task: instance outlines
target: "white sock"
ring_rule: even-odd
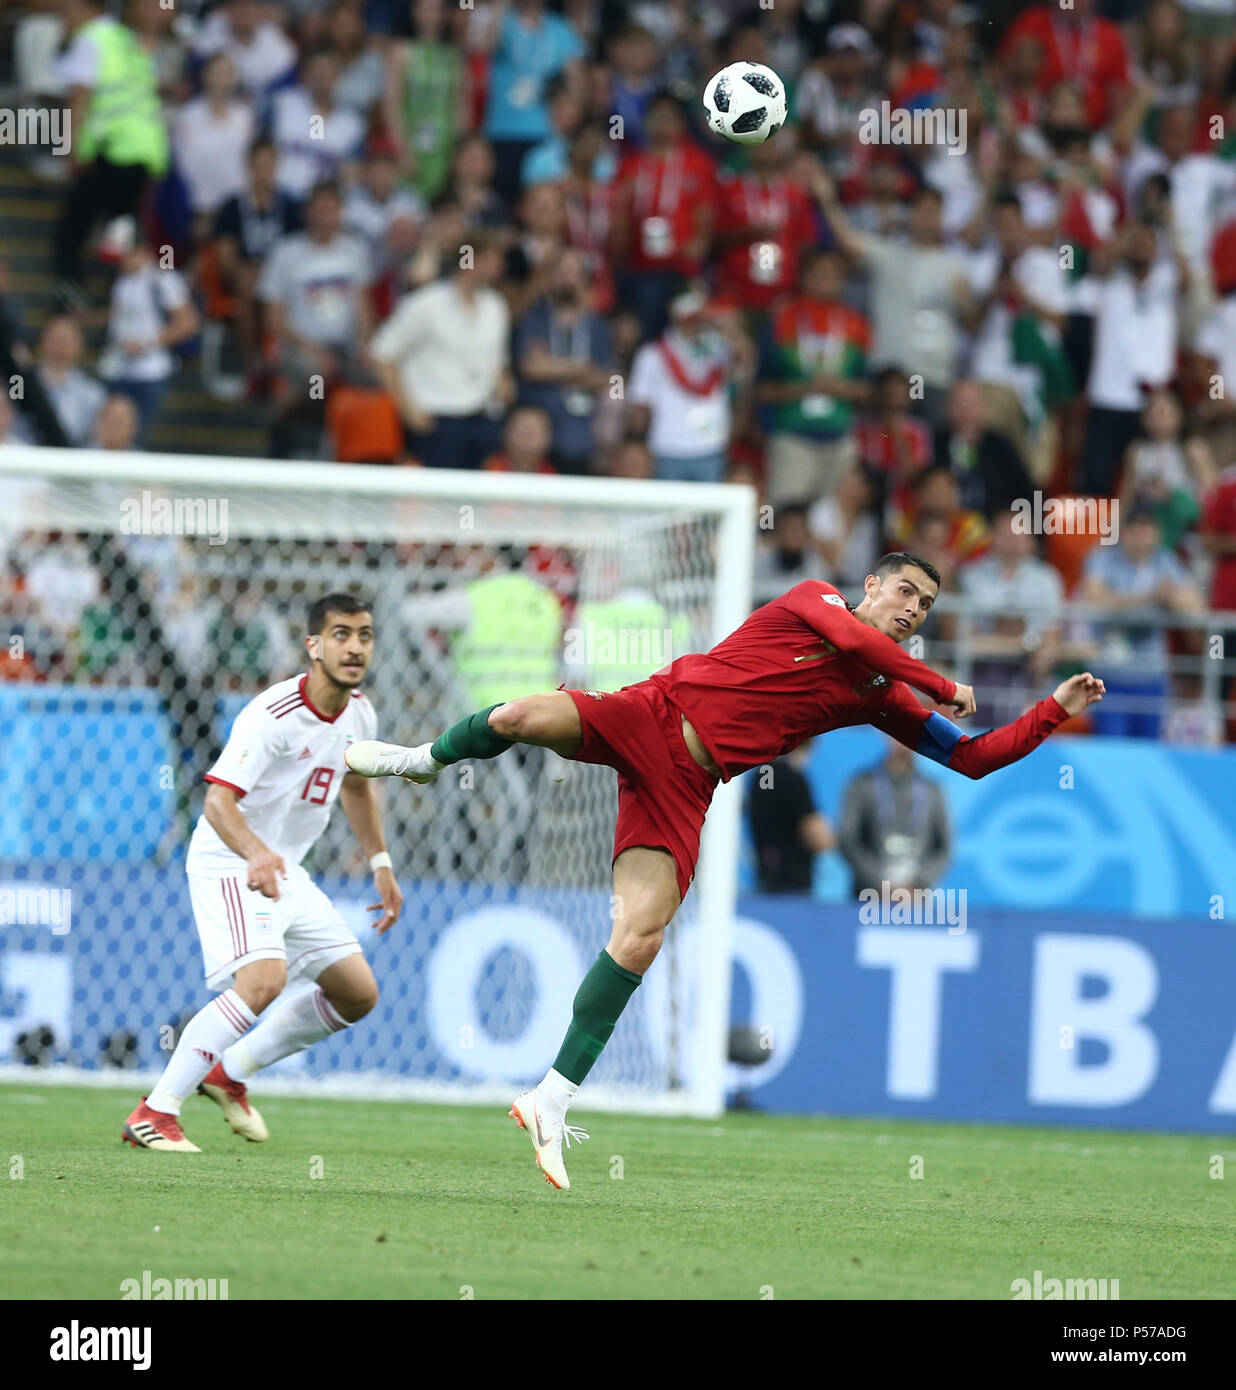
[[[331,1034],[351,1025],[334,1010],[321,987],[315,986],[311,989],[298,989],[282,996],[266,1011],[256,1028],[228,1048],[222,1059],[223,1070],[235,1081],[246,1082],[260,1069],[308,1047]]]
[[[537,1089],[541,1097],[564,1114],[578,1091],[579,1085],[570,1081],[551,1067]]]
[[[184,1028],[172,1057],[146,1102],[152,1108],[165,1113],[178,1114],[184,1099],[192,1093],[229,1047],[255,1024],[256,1017],[234,989],[229,989],[215,998],[193,1017]]]

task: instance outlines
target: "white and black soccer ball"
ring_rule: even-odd
[[[764,65],[744,61],[731,64],[716,73],[705,86],[702,99],[710,128],[730,141],[749,145],[763,143],[778,131],[787,119],[787,101],[784,83],[774,71]]]

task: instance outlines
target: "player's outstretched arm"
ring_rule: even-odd
[[[967,717],[975,708],[973,692],[968,686],[960,686],[912,656],[889,636],[857,618],[846,607],[844,598],[830,586],[821,586],[818,582],[808,581],[795,586],[786,596],[786,602],[792,611],[837,650],[857,656],[872,669],[892,680],[902,681],[928,695],[941,704],[958,706],[958,717]]]
[[[970,739],[949,720],[940,714],[925,711],[908,689],[895,690],[875,723],[912,750],[975,780],[1025,757],[1066,720],[1100,700],[1106,691],[1102,680],[1087,672],[1070,678],[1060,684],[1054,693],[1034,705],[1013,722]]]

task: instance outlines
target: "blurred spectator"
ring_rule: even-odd
[[[1037,42],[1042,59],[1037,76],[1038,89],[1044,93],[1063,81],[1075,82],[1082,90],[1088,120],[1095,129],[1101,127],[1114,112],[1130,82],[1130,63],[1122,32],[1116,24],[1097,15],[1097,0],[1072,0],[1068,8],[1048,3],[1033,5],[1017,17],[1001,39],[1000,54],[1006,56],[1027,39]]]
[[[49,319],[40,335],[37,358],[38,377],[69,442],[78,447],[88,444],[97,417],[106,397],[106,392],[95,378],[82,370],[80,366],[84,353],[84,341],[81,329],[72,317],[61,315]]]
[[[795,286],[800,274],[800,258],[817,239],[813,199],[804,182],[794,170],[796,151],[795,131],[789,127],[774,140],[752,148],[746,172],[722,174],[718,183],[716,252],[719,292],[746,310],[762,311]]]
[[[732,423],[731,384],[750,367],[750,347],[728,318],[712,311],[701,291],[681,295],[671,306],[672,325],[657,341],[643,345],[635,355],[626,395],[641,432],[646,430],[647,440],[655,458],[658,478],[681,481],[719,482],[724,476]]]
[[[111,581],[105,574],[101,578],[99,596],[83,610],[76,635],[77,667],[75,675],[93,685],[109,680],[121,684],[140,683],[141,669],[136,650],[136,633],[111,595]]]
[[[874,71],[879,54],[867,30],[855,23],[841,23],[830,29],[825,49],[814,55],[798,86],[794,111],[802,126],[805,144],[820,151],[829,168],[839,174],[847,173],[860,111],[879,106],[881,94],[875,82]]]
[[[303,84],[276,92],[272,102],[271,134],[278,151],[277,185],[292,198],[305,199],[316,184],[338,178],[353,159],[360,155],[367,124],[355,111],[337,104],[334,93],[339,71],[338,61],[330,51],[321,51],[308,58],[303,67]]]
[[[63,12],[70,43],[59,63],[58,76],[69,91],[69,120],[73,138],[74,179],[65,200],[56,233],[55,268],[63,294],[80,308],[84,302],[78,281],[82,249],[101,218],[135,217],[149,181],[163,176],[169,164],[168,138],[159,98],[154,62],[133,31],[106,15],[99,0],[63,0]]]
[[[493,149],[489,141],[481,135],[474,135],[460,142],[455,153],[449,192],[458,204],[467,226],[492,228],[505,225],[508,219],[505,207],[494,187],[495,163]]]
[[[614,162],[601,128],[593,124],[584,124],[573,136],[568,149],[568,166],[560,184],[563,193],[568,243],[586,252],[597,283],[597,306],[609,310],[613,303],[613,287],[607,258],[613,197],[613,185],[610,173]]]
[[[549,103],[552,133],[530,150],[524,159],[521,170],[521,185],[525,189],[537,183],[561,181],[568,172],[570,144],[583,121],[585,109],[577,91],[564,75],[559,74],[549,85]],[[611,156],[598,156],[598,176],[604,178],[612,177],[614,162]]]
[[[1156,228],[1145,223],[1129,222],[1112,242],[1094,255],[1086,302],[1095,315],[1094,350],[1087,391],[1089,406],[1081,475],[1082,490],[1098,496],[1111,496],[1120,463],[1139,426],[1146,387],[1160,387],[1172,378],[1176,361],[1176,294],[1181,277],[1177,263],[1159,261]]]
[[[877,374],[873,382],[871,411],[858,419],[855,429],[860,463],[879,477],[884,493],[880,500],[882,506],[886,501],[895,510],[908,508],[910,490],[917,475],[933,461],[932,435],[926,423],[910,413],[910,386],[906,375],[897,368],[886,368]]]
[[[761,537],[761,544],[757,547],[753,577],[753,600],[757,605],[769,602],[803,580],[823,577],[821,560],[812,543],[808,525],[808,505],[803,502],[782,502],[773,508],[774,527],[771,534]]]
[[[327,32],[329,48],[336,61],[337,75],[333,96],[339,108],[350,109],[367,122],[369,114],[378,104],[383,96],[386,76],[384,58],[367,34],[361,6],[351,0],[333,5],[328,17]]]
[[[261,597],[248,580],[242,578],[230,584],[231,594],[217,609],[209,628],[207,640],[213,659],[211,668],[217,684],[228,690],[245,690],[264,687],[271,679],[281,652],[273,630],[279,623],[278,615],[262,602]]]
[[[889,530],[893,541],[907,547],[926,521],[943,523],[941,542],[945,551],[944,570],[951,571],[984,553],[989,543],[988,527],[981,513],[963,505],[960,484],[948,464],[934,464],[918,473],[909,495],[909,507],[904,513],[894,510]]]
[[[491,53],[485,132],[493,145],[496,162],[495,182],[498,193],[509,206],[513,206],[518,193],[521,165],[528,150],[551,134],[546,85],[553,76],[564,71],[573,85],[582,90],[582,61],[586,49],[573,24],[547,9],[544,0],[492,0],[487,17],[478,16],[474,23],[483,27],[477,38]]]
[[[0,392],[0,449],[8,449],[27,442],[19,436],[17,415],[10,404],[6,393]]]
[[[174,268],[162,268],[148,244],[141,243],[125,257],[111,291],[106,344],[99,361],[99,372],[111,391],[130,397],[138,411],[138,448],[145,448],[151,427],[161,408],[163,398],[177,367],[173,348],[197,335],[200,320],[184,278]]]
[[[937,424],[956,371],[960,344],[959,317],[969,306],[970,293],[960,256],[943,243],[941,194],[931,187],[921,186],[913,196],[910,209],[908,242],[877,237],[857,230],[843,210],[830,180],[818,167],[814,174],[814,189],[841,249],[867,266],[872,278],[873,366],[896,365],[921,387],[912,397],[930,421]]]
[[[372,341],[370,351],[382,383],[396,401],[408,432],[408,449],[423,465],[434,467],[479,468],[496,444],[500,428],[492,408],[514,395],[508,364],[509,315],[506,302],[495,287],[502,269],[501,244],[492,234],[472,233],[471,255],[444,280],[424,287],[405,297]]]
[[[1172,678],[1172,697],[1163,723],[1162,738],[1168,744],[1216,747],[1223,743],[1223,722],[1222,711],[1216,703],[1205,698],[1202,679],[1200,674],[1180,672]]]
[[[1024,431],[1040,431],[1051,408],[1071,398],[1076,390],[1060,338],[1068,305],[1068,288],[1057,249],[1031,244],[1019,196],[1011,192],[991,201],[983,210],[991,219],[992,238],[968,258],[968,274],[976,299],[967,318],[975,336],[971,351],[971,376],[986,387],[1013,392],[1020,409]]]
[[[971,682],[983,691],[984,717],[993,727],[1016,720],[1057,662],[1062,635],[1063,582],[1056,569],[1036,557],[1034,537],[1015,514],[1007,513],[993,519],[990,553],[960,570],[961,593],[973,603],[975,618],[968,649],[975,665]]]
[[[392,139],[413,186],[425,201],[432,201],[443,190],[449,177],[456,136],[467,125],[467,82],[462,53],[448,41],[446,29],[446,0],[411,0],[412,39],[388,44],[383,114],[388,135]]]
[[[662,55],[652,34],[636,22],[620,30],[610,41],[607,56],[611,73],[610,86],[610,110],[621,123],[619,138],[638,148],[644,143],[644,120],[656,87],[655,76],[662,61]]]
[[[204,235],[211,219],[225,203],[243,193],[247,182],[246,158],[255,132],[255,120],[251,103],[240,96],[235,66],[224,52],[210,58],[202,72],[203,93],[180,108],[171,122],[171,145],[176,167],[187,188],[191,208],[198,222],[199,236]]]
[[[260,362],[262,334],[256,289],[262,265],[280,240],[293,234],[300,225],[300,208],[297,202],[278,190],[276,183],[277,153],[273,142],[259,139],[248,152],[246,188],[222,205],[214,226],[214,269],[220,295],[234,298],[237,330],[242,358],[246,372],[254,372]]]
[[[124,452],[133,450],[137,445],[140,423],[140,418],[137,407],[132,398],[126,395],[116,394],[107,397],[96,419],[90,445],[101,450]]]
[[[547,291],[564,244],[565,230],[565,211],[562,192],[556,184],[540,183],[525,190],[519,202],[519,223],[517,235],[508,249],[506,260],[505,290],[513,317],[517,318]]]
[[[25,571],[24,588],[35,611],[59,639],[66,638],[76,630],[87,607],[97,599],[101,591],[100,577],[81,538],[53,532],[48,538],[49,543],[34,556]]]
[[[636,440],[625,440],[617,446],[609,458],[607,471],[611,476],[639,480],[647,480],[655,477],[655,465],[651,452],[643,442]]]
[[[716,176],[712,157],[688,140],[685,115],[680,102],[669,93],[657,94],[649,107],[646,126],[647,148],[624,156],[616,177],[611,226],[611,249],[615,264],[619,298],[638,314],[644,339],[658,336],[664,328],[669,301],[679,292],[683,277],[698,273],[711,243],[715,218]]]
[[[1122,517],[1120,544],[1093,548],[1087,558],[1080,596],[1088,602],[1133,616],[1140,610],[1164,610],[1184,614],[1202,611],[1201,595],[1178,559],[1162,547],[1159,523],[1152,509],[1137,506]],[[1106,699],[1094,709],[1094,732],[1114,736],[1158,738],[1161,726],[1161,704],[1169,689],[1169,649],[1166,629],[1159,623],[1127,623],[1100,625],[1098,632],[1102,645],[1100,660],[1107,691]]]
[[[958,481],[962,506],[983,515],[989,521],[1009,507],[1015,499],[1030,499],[1034,486],[1019,454],[1007,437],[985,424],[982,392],[975,381],[958,381],[950,392],[945,425],[935,434],[934,461],[948,468]]]
[[[589,473],[594,449],[593,425],[600,393],[608,389],[615,366],[608,323],[589,308],[590,285],[585,252],[569,249],[558,256],[549,278],[547,295],[525,313],[516,326],[514,342],[521,401],[544,409],[552,422],[553,452],[556,465],[566,473]]]
[[[503,447],[501,451],[488,457],[482,466],[486,471],[528,473],[554,475],[557,471],[550,459],[550,448],[553,438],[549,415],[538,407],[522,406],[510,411],[503,433]]]
[[[805,773],[814,741],[809,738],[786,756],[755,772],[751,787],[748,810],[758,870],[759,892],[810,894],[813,883],[814,856],[834,848],[836,841],[832,826],[818,808]]]
[[[865,577],[873,572],[882,550],[882,534],[877,502],[879,491],[875,481],[867,470],[856,463],[845,470],[832,493],[819,496],[809,509],[808,524],[812,539],[822,560],[824,575],[843,591],[861,588]]]
[[[1221,471],[1205,499],[1200,529],[1202,543],[1213,564],[1209,595],[1209,606],[1225,614],[1236,614],[1236,463]],[[1229,739],[1236,740],[1236,653],[1232,649],[1236,636],[1229,632],[1224,633],[1226,685],[1226,722]]]
[[[838,848],[851,869],[855,899],[866,890],[881,893],[883,883],[890,889],[930,889],[945,875],[951,855],[951,823],[941,788],[918,772],[916,754],[890,738],[885,759],[879,766],[855,776],[844,789],[841,821],[837,838]]]
[[[285,457],[291,445],[290,432],[301,417],[320,415],[325,389],[334,381],[362,376],[362,356],[371,328],[372,315],[368,292],[371,277],[370,260],[363,242],[342,230],[342,200],[337,186],[327,182],[314,188],[306,208],[306,230],[279,240],[262,268],[256,292],[266,311],[268,334],[273,343],[280,377],[275,390],[275,426],[271,448],[274,457]]]
[[[226,0],[205,19],[194,48],[200,57],[208,57],[224,51],[231,60],[245,89],[256,98],[263,98],[292,74],[297,64],[297,49],[278,24],[268,17],[267,8],[256,0]]]
[[[402,261],[415,247],[418,231],[427,214],[427,209],[418,194],[409,188],[400,186],[398,163],[392,151],[380,150],[362,160],[359,180],[348,190],[343,203],[343,224],[345,231],[363,240],[369,248],[374,279],[396,262]]]
[[[802,256],[799,293],[782,304],[772,313],[765,342],[756,399],[774,407],[768,457],[768,492],[774,503],[787,498],[812,498],[833,493],[842,474],[856,463],[859,450],[852,430],[856,408],[869,402],[872,390],[864,377],[871,333],[867,321],[840,299],[845,265],[837,253],[811,249]]]
[[[1170,550],[1178,549],[1201,515],[1201,498],[1213,482],[1215,474],[1214,460],[1208,445],[1199,435],[1183,438],[1184,417],[1179,400],[1171,390],[1163,389],[1151,393],[1142,412],[1142,437],[1134,441],[1126,450],[1120,491],[1121,511],[1127,515],[1130,508],[1140,504],[1152,508],[1159,522],[1163,545]]]

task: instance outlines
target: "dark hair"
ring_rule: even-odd
[[[1002,208],[1009,208],[1016,212],[1019,216],[1023,216],[1023,209],[1020,197],[1016,192],[1010,189],[1005,189],[996,196],[993,201],[993,211]]]
[[[260,137],[251,144],[246,157],[250,164],[258,153],[268,151],[277,154],[278,148],[275,142],[268,137]]]
[[[341,186],[336,180],[326,179],[313,185],[309,192],[305,201],[307,206],[322,196],[329,196],[339,201],[343,200],[343,194]]]
[[[651,114],[652,110],[659,107],[672,108],[680,119],[685,123],[687,119],[687,109],[681,98],[668,86],[663,86],[653,93],[646,108],[646,117]]]
[[[907,567],[916,567],[926,574],[939,587],[941,583],[941,577],[935,566],[924,558],[914,553],[905,551],[898,551],[885,554],[878,562],[874,572],[877,578],[883,579]]]
[[[328,594],[314,602],[309,609],[308,618],[308,634],[313,635],[322,633],[326,625],[326,620],[329,614],[334,613],[349,616],[372,611],[372,604],[353,595],[337,592]]]

